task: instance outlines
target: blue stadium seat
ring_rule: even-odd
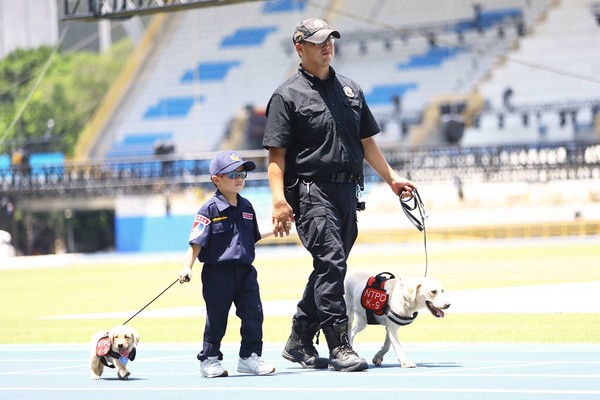
[[[4,154],[2,155],[0,155],[0,170],[8,169],[10,168],[11,160],[10,155]]]
[[[481,18],[479,22],[479,28],[484,30],[492,28],[494,25],[502,23],[506,18],[513,18],[522,17],[522,10],[518,8],[508,8],[510,9],[488,10],[483,10],[481,13]],[[462,20],[451,26],[448,30],[452,32],[466,32],[478,29],[473,18],[466,20]]]
[[[158,104],[148,107],[144,115],[144,119],[163,118],[184,117],[188,114],[196,99],[190,95],[185,97],[173,97],[160,100]]]
[[[231,68],[241,66],[241,61],[230,61],[220,62],[216,62],[201,62],[195,70],[186,70],[180,79],[180,83],[190,83],[196,80],[205,81],[219,81],[224,80]]]
[[[514,18],[522,16],[522,11],[517,8],[510,8],[512,9],[489,10],[487,11],[485,10],[481,12],[481,21],[480,21],[482,29],[488,29],[508,18]]]
[[[64,153],[54,152],[51,153],[33,153],[30,155],[29,162],[31,169],[31,173],[34,175],[43,173],[45,169],[53,167],[64,167]]]
[[[372,106],[376,105],[389,104],[391,103],[394,97],[402,97],[406,91],[411,90],[417,89],[418,85],[412,81],[411,83],[403,84],[381,85],[375,86],[371,92],[365,95],[366,100],[368,104]]]
[[[221,48],[230,47],[253,46],[261,46],[269,33],[277,31],[277,27],[271,26],[269,27],[245,28],[241,28],[235,31],[234,34],[224,37],[221,43]]]
[[[309,0],[275,0],[271,1],[267,1],[263,8],[263,14],[276,13],[285,13],[297,11],[304,11],[306,4]]]
[[[448,59],[453,57],[466,50],[456,47],[430,47],[427,53],[412,57],[409,61],[398,65],[398,69],[402,70],[418,68],[435,68],[440,67],[443,62]]]

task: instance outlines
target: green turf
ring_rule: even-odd
[[[182,261],[171,261],[166,263],[86,263],[58,268],[41,268],[17,270],[0,270],[0,308],[2,312],[2,328],[0,332],[0,343],[85,343],[94,332],[122,323],[123,319],[99,319],[53,320],[46,317],[73,314],[86,314],[139,309],[177,278]],[[482,246],[480,242],[465,242],[460,246],[429,245],[429,275],[441,280],[448,291],[464,289],[501,287],[505,286],[600,280],[600,246],[590,241],[526,245],[508,241],[504,245]],[[600,343],[600,319],[598,314],[452,314],[451,308],[443,321],[426,316],[400,331],[404,341],[483,342]],[[293,253],[277,258],[256,259],[263,300],[298,300],[311,267],[308,256]],[[374,272],[389,271],[399,276],[419,276],[423,274],[424,257],[421,251],[404,251],[402,243],[376,247],[371,251],[357,251],[351,255],[349,269],[364,269]],[[142,334],[142,340],[150,342],[201,342],[204,319],[199,317],[157,319],[144,317],[143,312],[130,323]],[[193,281],[184,285],[177,284],[152,304],[151,309],[201,305],[200,265],[196,264]],[[287,317],[265,317],[264,342],[281,342],[288,338],[291,316]],[[358,337],[360,341],[380,341],[384,335],[381,327],[370,327]],[[232,316],[224,342],[239,342],[239,320]]]

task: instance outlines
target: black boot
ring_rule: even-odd
[[[368,370],[368,364],[365,359],[361,358],[352,348],[349,342],[347,333],[348,329],[348,325],[346,322],[342,324],[332,325],[323,327],[323,331],[325,335],[330,351],[329,364],[329,369],[332,370],[346,372]]]
[[[293,320],[291,334],[284,348],[282,355],[287,360],[301,364],[303,368],[323,369],[328,367],[328,359],[324,358],[320,358],[316,349],[313,344],[313,339],[317,334],[320,328],[317,322],[305,320],[299,320],[294,317]]]

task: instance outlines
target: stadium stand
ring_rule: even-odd
[[[553,142],[589,139],[598,136],[594,132],[594,120],[600,107],[600,97],[597,85],[582,77],[597,77],[597,50],[600,45],[599,27],[589,6],[591,2],[584,0],[560,1],[535,28],[530,34],[520,40],[518,47],[509,57],[522,62],[506,62],[494,69],[490,79],[481,84],[479,91],[494,111],[482,115],[480,127],[466,128],[463,144],[473,145]],[[535,108],[535,112],[511,112],[504,102],[504,94],[509,88],[511,92],[510,107],[521,108],[528,106]],[[532,68],[528,63],[551,68]],[[499,115],[504,115],[504,127],[499,122]],[[569,74],[557,74],[556,70],[565,71]]]
[[[426,0],[418,2],[375,2],[365,14],[365,3],[357,0],[339,1],[338,7],[343,13],[332,13],[311,2],[278,0],[242,4],[235,7],[218,7],[171,14],[166,20],[149,56],[101,134],[102,138],[88,156],[98,158],[120,154],[118,147],[124,143],[124,139],[140,134],[169,131],[177,152],[196,152],[217,150],[224,138],[228,124],[239,111],[249,106],[264,107],[274,89],[297,67],[298,59],[290,43],[290,31],[305,15],[317,15],[331,20],[335,27],[344,33],[337,45],[338,52],[333,66],[361,83],[375,114],[394,113],[400,98],[406,113],[421,113],[435,95],[447,93],[468,93],[487,74],[498,56],[506,53],[518,38],[518,24],[531,25],[546,9],[550,1],[489,1],[477,9],[470,1],[462,0],[440,7],[438,1]],[[482,47],[494,55],[484,57],[471,49]],[[404,27],[411,28],[407,35],[389,35]],[[385,40],[365,40],[381,32]],[[388,134],[388,139],[402,140],[397,134]],[[231,18],[234,13],[244,18]],[[502,29],[502,38],[497,32]]]

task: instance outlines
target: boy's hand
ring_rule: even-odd
[[[179,280],[180,284],[182,284],[191,280],[192,276],[192,269],[185,265],[179,274]]]

